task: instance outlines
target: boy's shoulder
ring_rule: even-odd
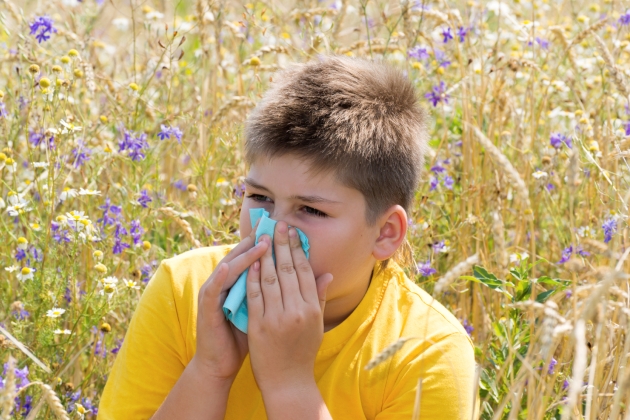
[[[395,265],[389,271],[395,286],[392,290],[397,302],[396,306],[398,310],[406,318],[405,328],[411,330],[422,330],[425,334],[433,335],[435,339],[453,334],[462,334],[467,337],[469,337],[460,320],[449,310],[420,286],[410,279],[399,266]]]

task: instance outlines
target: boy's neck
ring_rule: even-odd
[[[324,332],[331,330],[348,318],[360,303],[367,292],[372,278],[372,269],[367,276],[362,276],[364,280],[361,281],[354,289],[352,294],[347,295],[337,298],[332,299],[327,301],[324,311]]]

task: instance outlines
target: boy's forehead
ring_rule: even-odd
[[[341,182],[332,170],[318,170],[305,159],[289,155],[270,158],[259,158],[251,163],[248,175],[245,180],[246,184],[251,187],[264,190],[273,191],[278,189],[289,190],[294,194],[318,194],[332,201],[344,201],[343,199],[352,195],[351,192],[361,194],[358,190],[348,187]]]

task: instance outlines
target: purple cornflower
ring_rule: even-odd
[[[451,61],[447,60],[447,58],[446,53],[438,49],[435,49],[435,57],[437,62],[439,63],[439,67],[447,68],[451,63]]]
[[[99,205],[99,209],[103,210],[103,217],[97,219],[97,223],[102,223],[104,226],[111,225],[118,219],[120,215],[122,210],[120,206],[112,205],[109,197],[107,197],[104,205],[100,206]],[[108,215],[111,212],[113,216]]]
[[[454,183],[454,179],[450,176],[448,175],[444,177],[443,182],[446,189],[452,190],[453,188]]]
[[[178,180],[174,182],[173,183],[172,185],[176,188],[182,191],[186,191],[187,190],[187,186],[184,182],[183,180]]]
[[[26,310],[22,308],[22,309],[12,311],[12,313],[16,320],[23,320],[29,317],[30,315],[30,313]]]
[[[74,163],[74,167],[77,168],[81,166],[90,159],[92,151],[89,148],[85,147],[85,143],[82,141],[78,141],[78,147],[74,148],[72,151],[75,160]]]
[[[134,245],[138,245],[141,241],[142,234],[145,232],[143,228],[140,223],[140,220],[135,219],[137,220],[132,220],[131,223],[130,231]]]
[[[552,357],[552,358],[549,364],[547,372],[549,376],[554,374],[555,367],[557,364],[557,363],[556,359]]]
[[[569,383],[569,382],[566,378],[563,382],[562,389],[563,391],[568,389],[570,384]]]
[[[0,101],[0,118],[4,117],[5,119],[8,115],[8,113],[6,110],[5,105],[4,103]]]
[[[555,185],[553,183],[549,183],[546,185],[546,189],[549,191],[551,191],[555,189]]]
[[[235,187],[234,191],[234,195],[239,198],[242,198],[244,194],[245,190],[245,184],[243,183],[240,184]]]
[[[443,37],[443,43],[447,44],[449,40],[453,39],[453,36],[451,32],[451,28],[450,27],[446,27],[448,28],[442,30],[441,34]]]
[[[119,142],[119,152],[124,152],[122,151],[128,150],[128,156],[134,161],[139,161],[144,160],[145,156],[144,152],[141,150],[147,149],[149,146],[147,140],[147,136],[145,133],[141,133],[138,135],[123,128],[123,138]]]
[[[474,331],[474,327],[467,321],[469,320],[464,320],[463,322],[463,326],[465,330],[469,336],[472,336],[472,332]]]
[[[25,368],[19,369],[16,367],[14,372],[16,380],[16,387],[18,390],[28,385],[30,382],[28,378],[29,372],[28,366],[23,367]],[[3,375],[6,379],[8,368],[8,363],[4,363],[3,368]]]
[[[122,345],[123,340],[121,339],[120,339],[116,341],[116,343],[115,347],[110,350],[110,353],[113,354],[117,354],[119,351]]]
[[[30,143],[35,147],[39,146],[44,139],[44,137],[42,133],[37,131],[33,131],[31,130],[30,129],[28,138]]]
[[[630,25],[630,10],[627,10],[625,14],[621,15],[619,19],[618,18],[618,23],[622,26],[626,26]]]
[[[27,255],[24,249],[18,249],[16,253],[15,257],[18,262],[22,261]]]
[[[538,45],[543,49],[545,49],[545,50],[549,48],[549,41],[539,37],[536,37],[535,40]]]
[[[468,32],[468,29],[461,26],[460,26],[457,31],[457,34],[459,38],[459,42],[462,43],[463,43]]]
[[[30,25],[30,34],[35,36],[39,44],[40,43],[49,39],[52,33],[56,33],[58,31],[53,26],[53,20],[49,16],[45,15],[36,18]]]
[[[568,148],[572,149],[572,143],[570,138],[561,133],[553,133],[550,138],[550,145],[557,149],[561,148],[564,143]]]
[[[70,288],[66,286],[63,298],[67,303],[71,303],[72,301],[72,292]]]
[[[431,267],[430,260],[427,260],[427,261],[423,263],[421,262],[417,264],[417,268],[419,272],[423,277],[427,277],[438,272],[438,271]]]
[[[160,125],[161,129],[161,130],[157,135],[160,140],[163,140],[167,138],[171,139],[171,135],[177,139],[180,144],[181,144],[181,140],[183,135],[183,133],[178,127],[168,126],[162,124]]]
[[[444,103],[448,103],[449,95],[446,93],[445,84],[442,80],[440,84],[432,87],[432,91],[426,94],[425,93],[425,98],[429,99],[434,107],[436,107],[438,103],[444,101]]]
[[[439,179],[436,177],[431,177],[430,184],[430,191],[432,191],[436,190],[439,184]]]
[[[434,172],[436,174],[442,173],[446,171],[447,170],[438,163],[430,168],[430,171]]]
[[[157,260],[153,260],[150,264],[145,264],[141,269],[142,275],[143,273],[142,281],[145,285],[150,279],[150,278],[155,270],[159,263]]]
[[[434,243],[432,246],[434,253],[438,253],[444,251],[447,247],[445,243],[445,241],[441,241]]]
[[[573,294],[571,290],[567,290],[565,293],[565,298],[567,298],[567,299],[572,297],[572,293]]]
[[[416,46],[408,50],[408,56],[409,58],[413,58],[419,61],[428,59],[430,57],[426,47]]]
[[[572,245],[568,247],[564,249],[563,249],[561,258],[558,262],[558,264],[562,264],[567,262],[570,258],[573,252],[573,247]]]
[[[625,124],[625,134],[626,136],[630,136],[630,121],[627,121]]]
[[[140,193],[140,197],[136,201],[144,208],[148,208],[147,204],[153,201],[152,200],[151,198],[150,198],[146,189],[142,189]]]
[[[617,228],[617,222],[614,218],[610,218],[606,220],[605,220],[603,224],[602,223],[602,228],[604,231],[605,239],[604,237],[604,242],[607,243],[611,241],[612,239],[613,234],[616,232]]]
[[[122,241],[121,235],[128,235],[128,232],[120,220],[116,220],[115,225],[114,233],[115,239],[115,243],[112,249],[114,254],[118,254],[122,253],[125,248],[129,248],[130,245]]]

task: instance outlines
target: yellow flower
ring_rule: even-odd
[[[47,78],[41,78],[39,82],[39,85],[43,88],[48,88],[51,84],[50,80]]]
[[[17,240],[19,249],[26,250],[28,246],[28,241],[27,239],[23,237],[19,237]]]
[[[142,246],[143,250],[147,251],[151,249],[151,243],[147,241],[143,241]]]
[[[79,55],[78,51],[75,49],[70,49],[68,52],[68,56],[73,57],[78,57]]]
[[[96,250],[93,252],[93,256],[97,261],[101,261],[103,257],[103,252],[99,250]]]
[[[107,268],[104,264],[100,263],[99,263],[95,265],[94,269],[101,274],[106,274],[107,272]]]

